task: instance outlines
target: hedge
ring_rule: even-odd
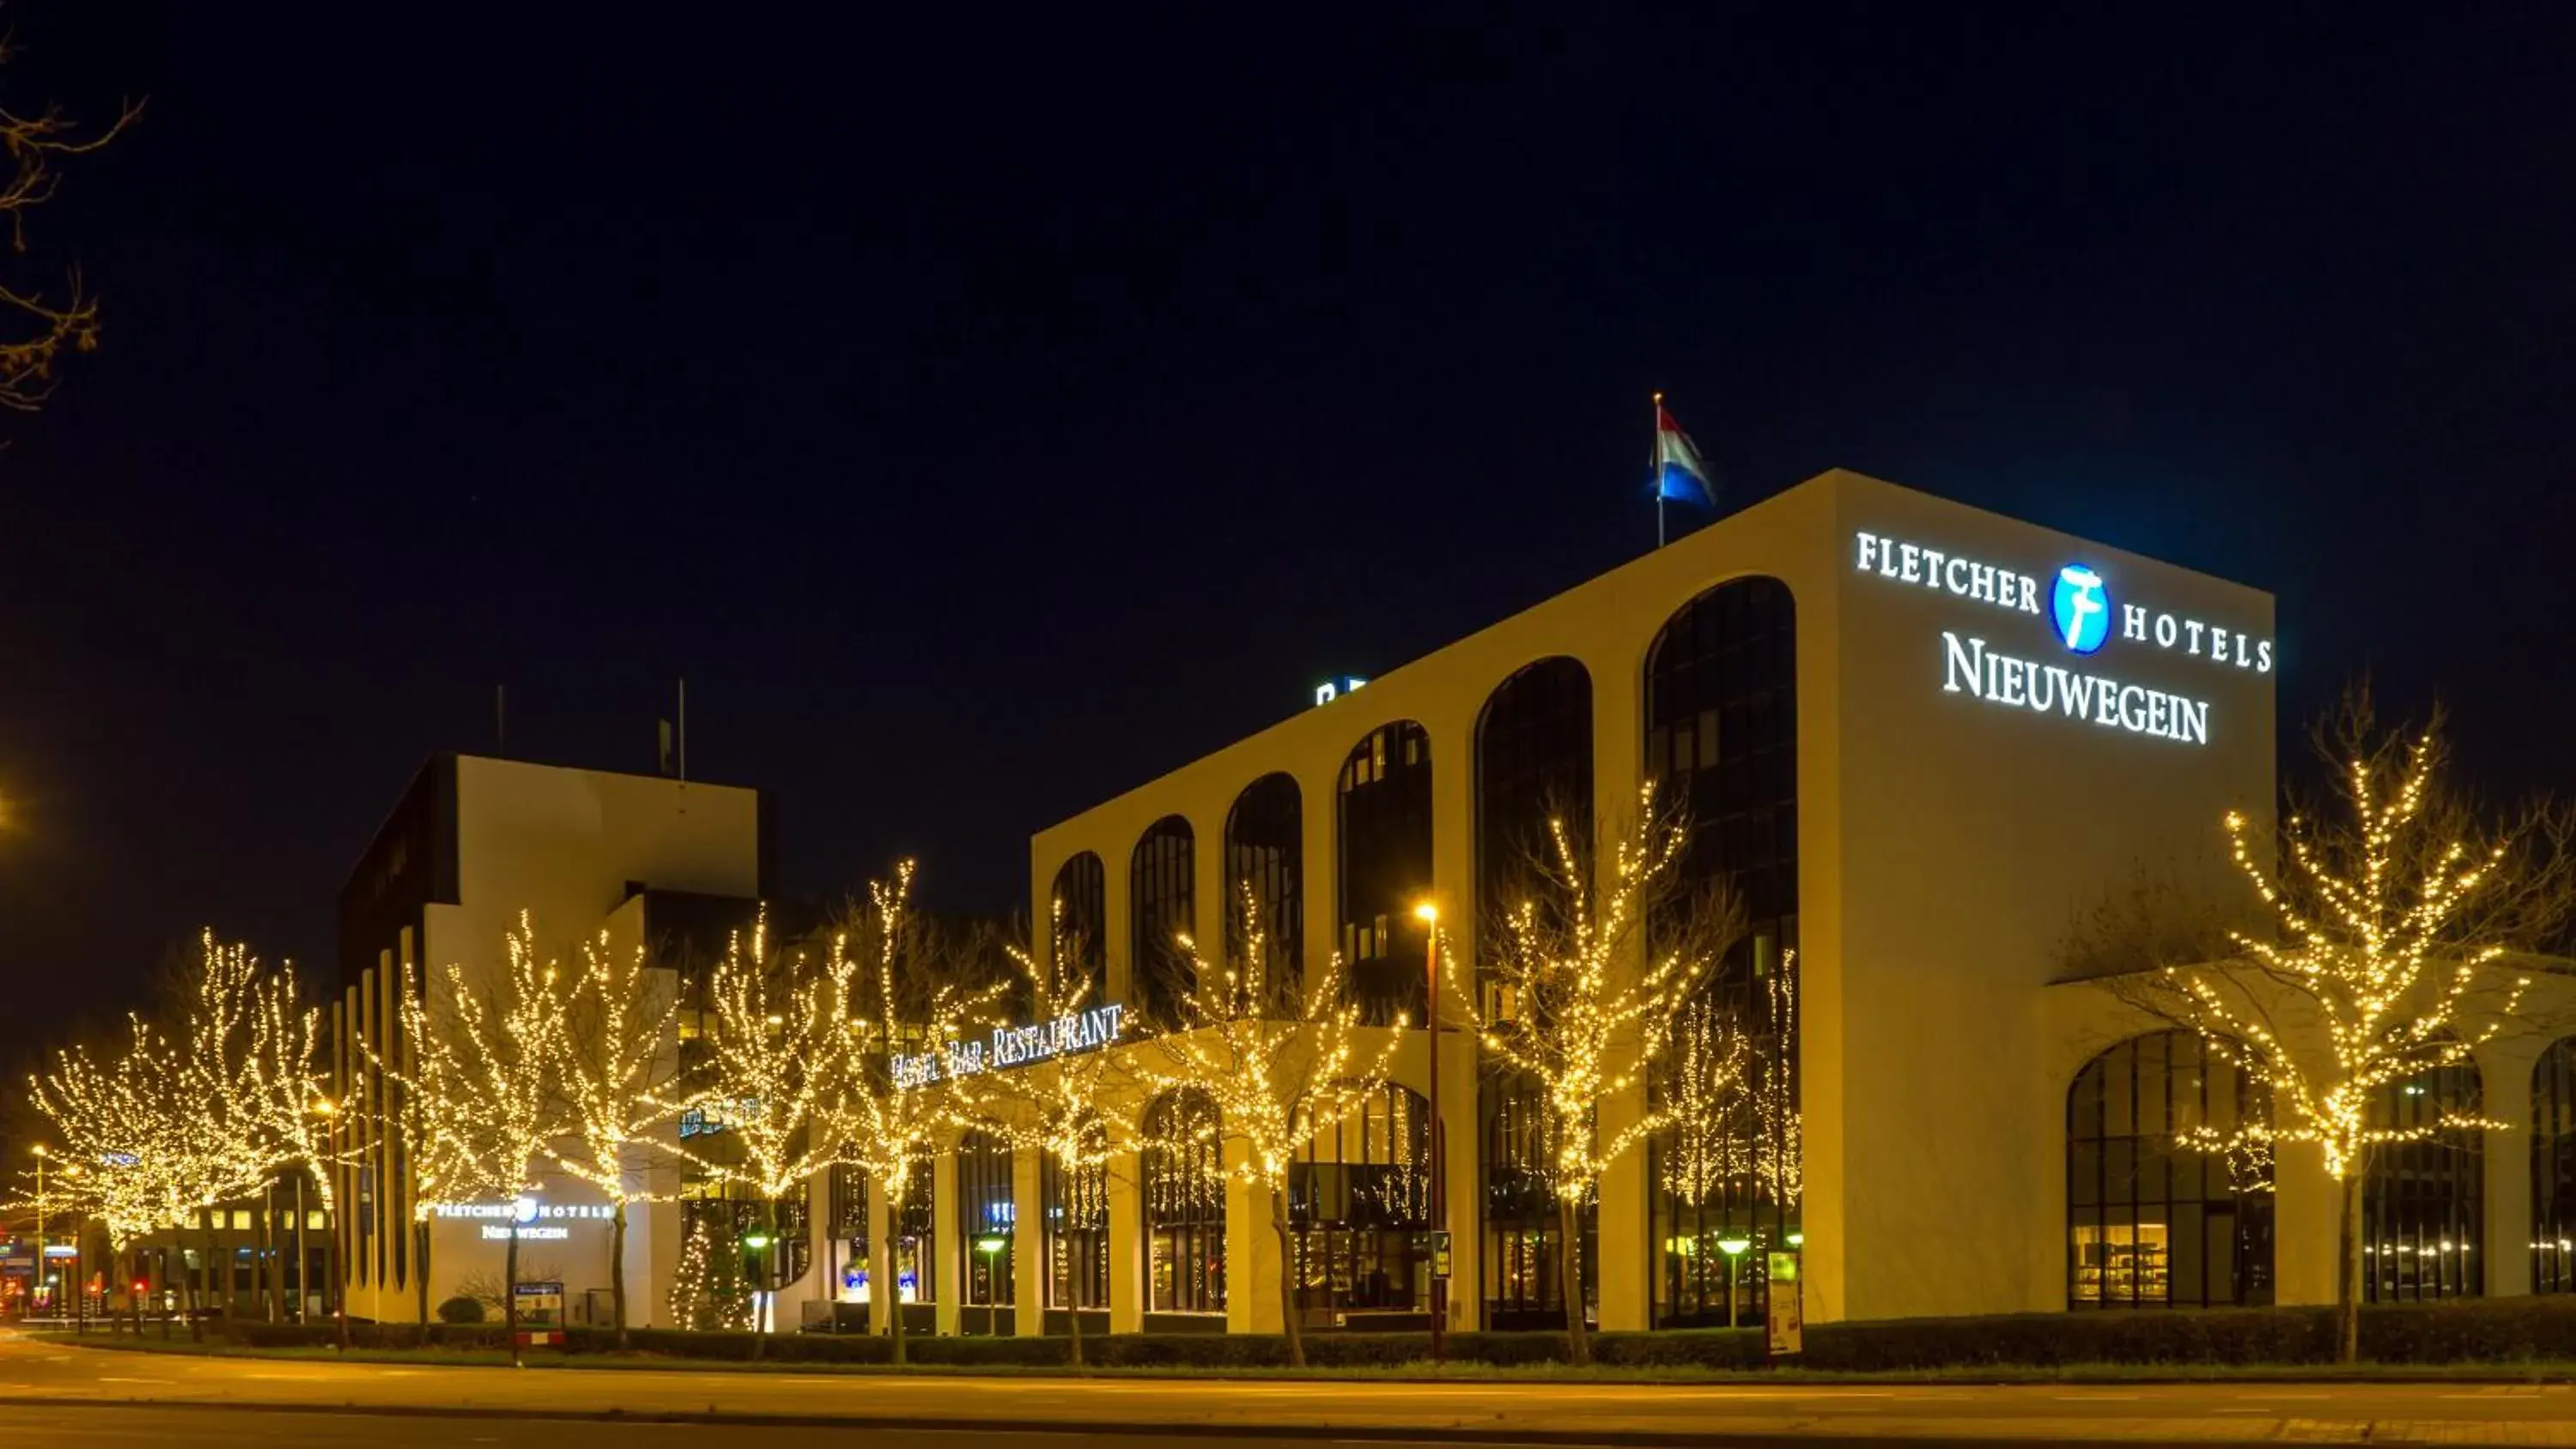
[[[1808,1328],[1803,1366],[1820,1370],[1889,1371],[2110,1363],[2187,1366],[2321,1363],[2333,1358],[2333,1310],[2304,1307],[2040,1314],[1825,1324]],[[2554,1296],[2369,1307],[2362,1316],[2362,1356],[2380,1364],[2576,1361],[2576,1298]],[[1258,1368],[1285,1366],[1285,1340],[1270,1334],[1153,1333],[1085,1336],[1086,1361],[1097,1368]],[[1594,1334],[1595,1360],[1616,1367],[1743,1370],[1763,1365],[1762,1339],[1757,1331],[1719,1329]],[[1069,1362],[1066,1337],[908,1337],[907,1354],[914,1363],[965,1366],[1062,1366]],[[1317,1367],[1392,1367],[1427,1359],[1426,1334],[1319,1332],[1306,1337],[1307,1357]],[[352,1324],[352,1344],[372,1348],[439,1347],[497,1349],[507,1346],[502,1324]],[[781,1334],[771,1336],[762,1355],[775,1363],[889,1364],[891,1340],[865,1335]],[[1450,1334],[1452,1359],[1502,1365],[1560,1362],[1567,1356],[1564,1334],[1542,1332]],[[633,1351],[678,1359],[737,1361],[752,1358],[754,1336],[746,1332],[629,1331]],[[233,1320],[220,1327],[229,1340],[252,1348],[335,1343],[332,1328]],[[614,1351],[609,1329],[570,1329],[564,1351],[579,1354]]]

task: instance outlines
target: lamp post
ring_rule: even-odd
[[[1741,1256],[1751,1245],[1751,1239],[1741,1236],[1732,1236],[1719,1239],[1717,1245],[1727,1257],[1729,1268],[1728,1328],[1738,1327],[1738,1273]]]
[[[36,1143],[29,1149],[36,1160],[36,1209],[37,1217],[35,1231],[36,1245],[34,1271],[31,1275],[35,1288],[41,1291],[44,1287],[49,1261],[44,1250],[47,1245],[46,1230],[47,1217],[44,1178],[45,1163],[49,1153],[44,1144]],[[48,1307],[53,1307],[52,1295],[47,1293]]]
[[[1415,915],[1426,925],[1426,1022],[1429,1054],[1428,1137],[1431,1161],[1430,1202],[1433,1250],[1431,1287],[1431,1356],[1436,1365],[1446,1360],[1447,1279],[1440,1261],[1448,1227],[1445,1209],[1446,1154],[1441,1121],[1441,1081],[1438,1057],[1441,1037],[1438,907],[1427,899],[1415,907]]]

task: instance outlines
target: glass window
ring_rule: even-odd
[[[1071,857],[1057,873],[1051,897],[1061,913],[1065,941],[1080,953],[1086,976],[1090,982],[1089,1003],[1096,1006],[1107,1000],[1105,871],[1099,856],[1087,851]]]
[[[1058,1309],[1105,1310],[1109,1304],[1109,1222],[1106,1161],[1097,1159],[1079,1170],[1065,1171],[1050,1152],[1042,1160],[1040,1169],[1048,1275],[1048,1307]]]
[[[1432,886],[1432,785],[1428,735],[1418,723],[1403,721],[1374,730],[1347,757],[1338,780],[1338,882],[1340,950],[1349,970],[1350,989],[1361,1005],[1365,1024],[1389,1025],[1400,1012],[1416,1023],[1427,1020],[1427,987],[1421,927],[1412,924],[1412,911]]]
[[[2256,1305],[2272,1302],[2273,1203],[2267,1152],[2206,1153],[2177,1139],[2205,1129],[2223,1140],[2269,1113],[2265,1094],[2191,1032],[2167,1031],[2134,1038],[2099,1055],[2080,1072],[2068,1095],[2069,1306],[2076,1308]]]
[[[1723,881],[1744,905],[1747,931],[1701,987],[1684,1020],[1683,1049],[1664,1061],[1653,1088],[1676,1119],[1649,1141],[1654,1312],[1658,1326],[1742,1323],[1762,1314],[1769,1253],[1800,1226],[1803,1184],[1795,958],[1798,904],[1795,609],[1787,585],[1769,577],[1746,577],[1712,587],[1675,612],[1657,633],[1647,657],[1644,767],[1689,825],[1675,900],[1659,905],[1648,926],[1659,934],[1677,930],[1700,892]],[[1732,1262],[1720,1244],[1743,1243]]]
[[[1484,1232],[1482,1268],[1487,1327],[1500,1331],[1562,1327],[1566,1321],[1559,1254],[1563,1235],[1552,1178],[1553,1144],[1547,1137],[1536,1083],[1523,1074],[1488,1072],[1478,1094],[1485,1164],[1481,1210]],[[1578,1265],[1587,1323],[1597,1319],[1597,1200],[1589,1197],[1578,1207],[1577,1228],[1583,1250]]]
[[[1248,890],[1259,930],[1266,934],[1271,986],[1284,992],[1293,990],[1302,973],[1302,809],[1299,789],[1291,776],[1277,772],[1257,779],[1238,796],[1228,814],[1225,830],[1225,876],[1229,892]],[[1228,960],[1239,967],[1246,963],[1245,923],[1235,898],[1229,898],[1224,917]]]
[[[958,1227],[966,1255],[966,1283],[962,1303],[977,1306],[1010,1306],[1013,1302],[1013,1244],[1016,1215],[1013,1193],[1013,1154],[1007,1142],[988,1132],[968,1131],[961,1137],[957,1157]]]
[[[2483,1131],[2472,1127],[2441,1127],[2445,1119],[2476,1119],[2483,1094],[2476,1066],[2462,1062],[2435,1068],[2386,1088],[2379,1103],[2378,1119],[2393,1130],[2423,1129],[2429,1134],[2417,1140],[2373,1147],[2364,1181],[2363,1242],[2366,1302],[2411,1301],[2479,1295],[2483,1288],[2482,1225]]]
[[[1160,1096],[1144,1116],[1142,1166],[1151,1309],[1161,1312],[1222,1312],[1225,1307],[1225,1197],[1217,1109],[1203,1094],[1182,1089]]]
[[[2534,1121],[2531,1139],[2533,1291],[2541,1293],[2576,1292],[2576,1036],[2555,1041],[2535,1063],[2532,1085]]]
[[[1529,851],[1547,849],[1547,827],[1552,815],[1589,827],[1593,810],[1591,680],[1580,661],[1556,656],[1527,666],[1496,688],[1486,702],[1477,730],[1477,827],[1479,900],[1486,916],[1511,899],[1523,879]]]
[[[1175,938],[1194,931],[1194,837],[1189,823],[1180,816],[1168,816],[1148,828],[1131,855],[1131,962],[1135,979],[1134,992],[1142,1018],[1151,1026],[1168,1027],[1177,1017],[1176,1003],[1186,991],[1191,969]]]
[[[1288,1211],[1296,1253],[1297,1308],[1306,1323],[1351,1326],[1357,1316],[1427,1312],[1430,1285],[1427,1243],[1416,1238],[1430,1230],[1431,1161],[1428,1146],[1428,1102],[1419,1094],[1390,1083],[1371,1096],[1350,1119],[1319,1130],[1289,1170]]]

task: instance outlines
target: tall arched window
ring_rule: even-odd
[[[1302,801],[1294,778],[1274,772],[1256,780],[1239,794],[1229,811],[1225,827],[1225,878],[1229,895],[1224,913],[1228,959],[1240,966],[1247,957],[1241,899],[1234,893],[1248,891],[1255,918],[1253,925],[1267,937],[1272,987],[1293,992],[1303,969]]]
[[[2533,1291],[2543,1293],[2576,1292],[2576,1036],[2555,1041],[2534,1064],[2532,1084],[2534,1122],[2531,1140]]]
[[[1104,1157],[1096,1157],[1085,1167],[1067,1170],[1050,1151],[1041,1161],[1040,1173],[1048,1283],[1047,1296],[1049,1309],[1105,1313],[1109,1305],[1109,1227],[1107,1163]]]
[[[964,1252],[964,1281],[961,1303],[971,1311],[961,1317],[961,1332],[1004,1332],[1003,1321],[991,1313],[974,1314],[973,1309],[1006,1309],[1014,1305],[1013,1272],[1016,1205],[1013,1194],[1013,1153],[1007,1141],[988,1131],[970,1130],[960,1136],[956,1162],[957,1194],[956,1225]]]
[[[1145,1224],[1149,1254],[1150,1306],[1156,1312],[1213,1313],[1225,1310],[1226,1213],[1218,1111],[1205,1094],[1177,1088],[1154,1100],[1142,1121],[1146,1145],[1141,1155]]]
[[[1400,1013],[1417,1023],[1427,1020],[1427,987],[1421,930],[1410,913],[1432,886],[1432,784],[1429,737],[1421,725],[1402,720],[1373,730],[1347,757],[1337,781],[1339,949],[1348,964],[1350,987],[1368,1025],[1386,1025]]]
[[[1703,890],[1721,880],[1735,892],[1745,911],[1747,931],[1704,984],[1686,1019],[1686,1049],[1668,1058],[1654,1088],[1678,1115],[1650,1144],[1655,1321],[1664,1325],[1740,1323],[1761,1312],[1769,1251],[1800,1226],[1803,1175],[1797,1063],[1795,958],[1798,914],[1795,608],[1785,583],[1751,576],[1710,587],[1668,618],[1651,643],[1646,660],[1643,769],[1660,787],[1660,802],[1683,812],[1689,828],[1675,898],[1660,905],[1649,927],[1669,940]],[[1749,1091],[1720,1091],[1730,1039],[1750,1051],[1741,1073]],[[1746,1242],[1732,1266],[1718,1243]]]
[[[1068,859],[1057,873],[1051,893],[1066,942],[1080,954],[1081,968],[1090,983],[1089,1004],[1097,1005],[1107,1001],[1107,939],[1105,869],[1098,855],[1085,850]]]
[[[2067,1121],[2069,1305],[2074,1308],[2257,1305],[2271,1302],[2273,1217],[2268,1158],[2255,1152],[2212,1153],[2184,1145],[2179,1137],[2205,1127],[2223,1137],[2269,1113],[2264,1093],[2191,1032],[2167,1031],[2140,1036],[2103,1052],[2080,1070],[2069,1092]]]
[[[1561,655],[1529,664],[1491,692],[1477,729],[1477,837],[1480,907],[1489,909],[1515,896],[1530,851],[1545,849],[1550,814],[1560,812],[1569,824],[1589,831],[1593,806],[1592,700],[1590,675],[1579,661]]]
[[[1416,1235],[1430,1231],[1430,1169],[1426,1098],[1391,1082],[1370,1096],[1353,1116],[1318,1131],[1290,1169],[1288,1211],[1297,1251],[1297,1310],[1317,1325],[1352,1326],[1370,1316],[1407,1315],[1428,1311],[1429,1263],[1416,1249]]]
[[[1153,823],[1140,838],[1131,857],[1130,883],[1131,961],[1134,974],[1133,992],[1144,1020],[1155,1027],[1169,1026],[1177,1017],[1176,1003],[1187,991],[1191,967],[1175,938],[1196,931],[1194,907],[1194,837],[1189,821],[1175,814]]]
[[[1526,891],[1531,853],[1546,851],[1551,815],[1588,835],[1593,824],[1591,676],[1580,662],[1560,655],[1528,665],[1496,688],[1485,702],[1476,733],[1476,812],[1479,922]],[[1565,1321],[1558,1255],[1563,1239],[1548,1178],[1551,1156],[1541,1134],[1535,1085],[1520,1077],[1487,1073],[1479,1083],[1479,1118],[1485,1145],[1482,1270],[1489,1328],[1561,1327]],[[1594,1254],[1586,1250],[1578,1262],[1587,1319],[1593,1315]],[[1586,1245],[1593,1241],[1597,1203],[1584,1203],[1577,1228]]]
[[[2476,1119],[2482,1102],[2482,1085],[2475,1063],[2464,1061],[2430,1070],[2386,1088],[2378,1105],[2377,1120],[2393,1130],[2426,1129],[2430,1134],[2416,1141],[2378,1145],[2371,1150],[2364,1182],[2363,1231],[2366,1302],[2414,1301],[2480,1295],[2483,1290],[2483,1131],[2472,1127],[2439,1127],[2445,1119]]]

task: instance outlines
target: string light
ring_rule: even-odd
[[[1294,1305],[1294,1257],[1284,1199],[1291,1164],[1318,1134],[1359,1112],[1385,1086],[1406,1019],[1400,1014],[1373,1054],[1360,1051],[1361,1002],[1347,998],[1345,965],[1338,951],[1305,980],[1281,979],[1268,922],[1251,884],[1241,883],[1236,902],[1239,948],[1221,967],[1206,960],[1189,934],[1176,937],[1189,963],[1190,983],[1176,1001],[1175,1029],[1154,1038],[1160,1060],[1142,1068],[1158,1089],[1189,1091],[1214,1108],[1213,1114],[1169,1113],[1183,1140],[1156,1144],[1159,1150],[1185,1152],[1204,1147],[1209,1133],[1242,1148],[1233,1166],[1220,1170],[1267,1201],[1281,1254],[1282,1307],[1292,1365],[1304,1365],[1302,1335]]]

